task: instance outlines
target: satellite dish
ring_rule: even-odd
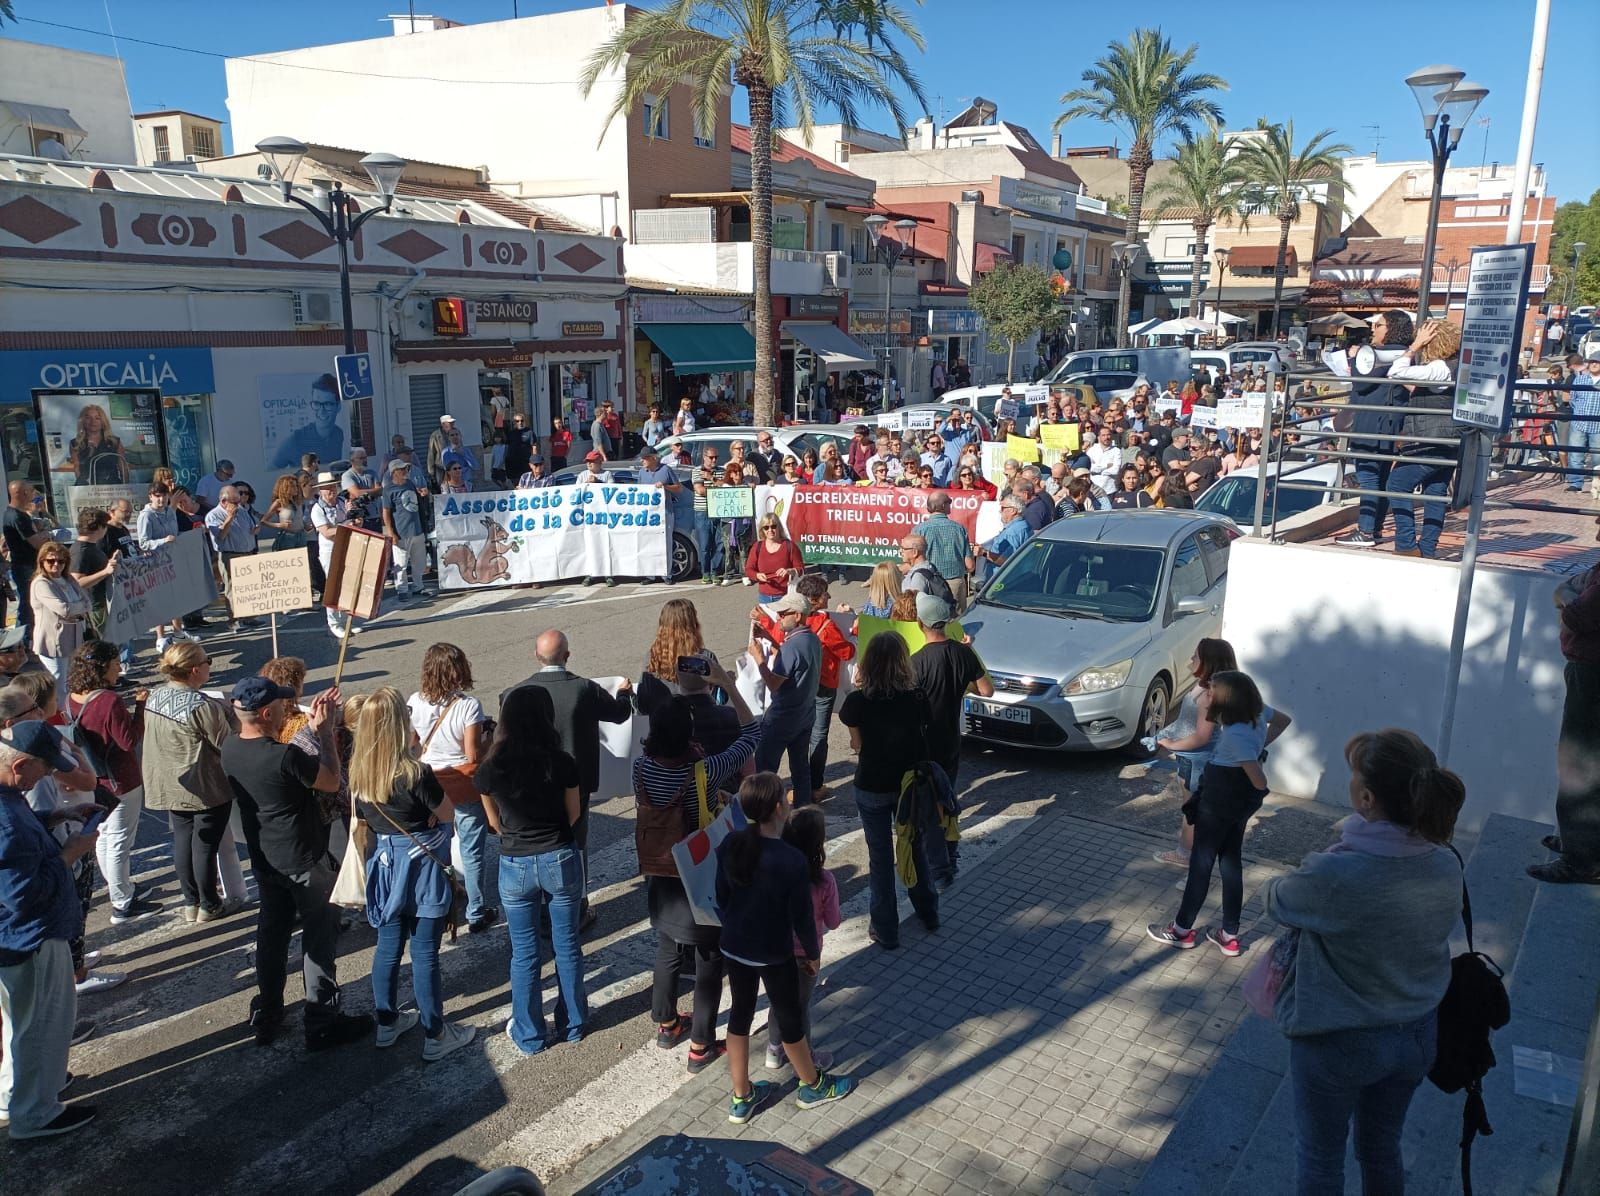
[[[60,140],[53,138],[46,138],[38,144],[36,156],[61,161],[69,160],[69,154],[66,147]]]

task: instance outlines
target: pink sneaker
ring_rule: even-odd
[[[1236,935],[1231,936],[1219,929],[1213,928],[1207,932],[1206,939],[1215,944],[1223,955],[1230,958],[1237,957],[1242,954],[1242,947]]]
[[[1167,924],[1147,924],[1147,934],[1154,940],[1182,950],[1192,949],[1197,945],[1198,939],[1195,930],[1182,931],[1173,923]]]

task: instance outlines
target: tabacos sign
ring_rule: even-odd
[[[0,397],[12,402],[27,400],[33,390],[120,389],[157,390],[171,395],[215,393],[211,350],[202,348],[169,349],[0,351]]]

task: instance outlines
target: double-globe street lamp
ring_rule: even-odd
[[[908,247],[906,241],[888,234],[886,228],[889,223],[889,218],[879,212],[865,218],[864,223],[876,247],[879,260],[885,267],[884,325],[883,330],[885,362],[881,382],[881,411],[890,411],[892,392],[890,382],[893,347],[891,328],[892,288],[895,265]],[[894,222],[894,227],[908,238],[918,227],[917,221],[910,218],[903,218]]]
[[[1121,287],[1121,280],[1130,273],[1142,250],[1142,246],[1136,242],[1118,240],[1111,244],[1113,272],[1118,281],[1119,295]],[[1126,307],[1119,304],[1116,348],[1126,348],[1130,341],[1129,328],[1131,321],[1131,289]]]
[[[406,167],[405,160],[389,153],[373,153],[361,159],[360,164],[372,179],[384,201],[382,206],[361,211],[353,196],[344,191],[340,182],[334,181],[331,190],[314,189],[312,201],[293,193],[294,176],[309,148],[303,143],[288,137],[271,137],[257,143],[256,149],[265,158],[274,178],[281,184],[283,199],[296,203],[314,215],[326,233],[338,245],[344,343],[344,354],[355,353],[353,312],[350,285],[348,243],[371,216],[391,209],[397,185]]]
[[[1221,320],[1224,284],[1227,264],[1231,252],[1229,248],[1219,246],[1212,252],[1217,271],[1217,290],[1214,302],[1215,326],[1214,341],[1219,348],[1222,343],[1222,325]]]
[[[1425,134],[1432,154],[1433,178],[1421,273],[1418,286],[1418,322],[1428,319],[1433,265],[1445,172],[1448,162],[1474,112],[1490,92],[1482,85],[1465,81],[1465,72],[1448,65],[1430,65],[1413,73],[1404,80],[1415,96],[1423,117]],[[1512,203],[1526,202],[1524,197],[1512,196]]]

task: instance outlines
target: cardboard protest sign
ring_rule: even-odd
[[[230,561],[232,584],[232,613],[235,618],[254,617],[309,608],[313,604],[309,555],[305,549],[293,549],[279,552],[237,556]]]
[[[938,423],[938,413],[930,409],[912,410],[907,413],[907,429],[913,431],[925,431],[934,429]]]
[[[1039,437],[1046,452],[1051,454],[1076,453],[1081,450],[1081,426],[1075,422],[1061,424],[1043,424],[1039,430]]]
[[[1198,429],[1213,428],[1217,426],[1217,410],[1211,407],[1198,404],[1192,409],[1190,420],[1190,429]]]
[[[707,515],[712,519],[754,518],[755,513],[755,487],[707,486]]]
[[[1004,463],[1007,459],[1007,444],[1000,442],[984,442],[981,446],[981,468],[984,478],[997,488],[1005,486]]]
[[[323,605],[335,611],[359,618],[372,618],[379,613],[382,593],[390,562],[389,543],[383,535],[345,524],[338,526],[323,593]]]
[[[435,499],[440,585],[444,589],[521,584],[589,576],[660,577],[670,571],[668,536],[661,487],[607,483],[440,496]]]
[[[1038,462],[1040,449],[1038,441],[1030,438],[1012,435],[1007,437],[1006,444],[1006,455],[1008,459],[1013,459],[1024,465]]]
[[[119,645],[162,624],[208,605],[217,595],[205,533],[197,529],[181,534],[174,541],[143,554],[119,559],[110,583],[108,614],[103,636]]]
[[[899,635],[906,642],[909,653],[914,654],[926,644],[926,635],[918,622],[896,621],[862,614],[857,621],[857,659],[861,657],[873,636],[887,632]],[[952,621],[945,626],[945,633],[948,638],[959,641],[965,634],[959,621]]]

